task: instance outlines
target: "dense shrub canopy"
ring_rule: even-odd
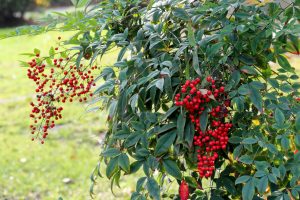
[[[286,57],[287,52],[299,55],[300,12],[299,1],[279,2],[238,1],[234,0],[204,1],[170,1],[109,0],[103,1],[91,9],[80,11],[75,15],[67,14],[51,23],[48,27],[35,27],[34,31],[27,28],[19,30],[20,34],[30,32],[37,33],[46,30],[78,30],[77,34],[64,43],[76,45],[68,51],[76,56],[75,64],[79,66],[87,52],[91,54],[88,58],[91,65],[111,49],[117,48],[120,52],[114,65],[103,67],[101,73],[95,80],[103,79],[100,86],[94,91],[94,96],[100,96],[91,103],[107,107],[108,113],[108,129],[105,139],[100,161],[91,177],[94,185],[97,177],[101,175],[100,166],[104,163],[106,167],[105,175],[117,186],[121,176],[142,171],[142,175],[137,182],[136,190],[132,195],[132,199],[160,199],[164,197],[179,198],[177,192],[168,189],[179,185],[181,181],[187,182],[191,199],[298,199],[300,190],[299,182],[300,174],[300,113],[298,76]],[[87,1],[78,1],[76,6],[83,6]],[[213,168],[207,168],[207,162],[212,162]],[[56,23],[64,22],[57,28]]]

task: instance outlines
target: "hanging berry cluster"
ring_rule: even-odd
[[[90,88],[95,85],[92,71],[98,68],[95,66],[92,67],[81,64],[77,67],[74,61],[68,57],[60,57],[51,59],[53,64],[45,64],[43,59],[41,59],[39,54],[36,54],[34,59],[28,62],[29,66],[27,73],[28,78],[34,81],[36,85],[36,102],[31,102],[32,110],[30,116],[34,122],[30,125],[31,133],[36,136],[31,139],[39,138],[42,144],[44,143],[44,139],[47,138],[49,129],[54,128],[57,120],[62,119],[63,104],[67,102],[72,102],[77,99],[80,102],[84,102],[93,95]],[[58,52],[58,47],[54,49]],[[60,55],[62,54],[56,53]]]
[[[198,146],[197,150],[198,156],[197,155],[198,163],[198,171],[201,178],[207,178],[212,176],[215,169],[215,161],[218,157],[218,150],[226,148],[228,141],[228,133],[232,125],[228,117],[228,110],[230,103],[224,90],[225,90],[221,83],[217,85],[215,80],[210,76],[206,78],[206,82],[201,82],[200,78],[193,80],[187,80],[181,88],[181,93],[176,94],[175,99],[175,105],[185,108],[187,111],[189,119],[194,123],[195,128],[194,145]],[[205,131],[201,128],[200,119],[203,113],[207,113],[207,127]]]

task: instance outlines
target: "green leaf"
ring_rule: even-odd
[[[253,81],[249,83],[249,85],[255,87],[253,88],[259,89],[257,90],[265,89],[265,85],[261,82],[259,81]]]
[[[140,148],[136,150],[136,155],[142,157],[147,157],[149,155],[149,151],[145,148]]]
[[[269,181],[275,184],[277,184],[277,180],[275,176],[272,174],[268,174],[268,177]]]
[[[258,190],[259,193],[261,194],[265,193],[266,190],[268,185],[268,178],[269,177],[265,176],[260,179],[259,180],[257,185],[256,186]]]
[[[148,177],[147,179],[146,188],[148,191],[151,197],[155,200],[160,200],[160,189],[158,184],[152,177]]]
[[[242,193],[243,200],[252,200],[254,195],[255,189],[254,181],[252,177],[251,179],[247,181],[245,185],[243,186]]]
[[[243,139],[242,143],[245,144],[253,144],[257,143],[258,140],[255,138],[250,137]]]
[[[255,59],[251,56],[246,54],[243,54],[238,57],[240,61],[246,64],[247,65],[253,65],[255,63]]]
[[[52,46],[49,50],[49,55],[52,59],[54,57],[55,53],[55,51],[53,47]]]
[[[235,195],[237,191],[236,192],[236,188],[232,179],[225,177],[222,182],[223,182],[223,184],[227,191],[231,194]]]
[[[146,200],[146,198],[144,194],[140,194],[139,192],[133,192],[131,195],[131,196],[130,200]]]
[[[262,112],[263,102],[262,97],[259,90],[254,87],[250,85],[249,88],[250,92],[249,97],[252,102],[257,109],[261,112]]]
[[[249,95],[250,91],[249,86],[248,84],[245,84],[241,85],[238,89],[238,93],[242,95]]]
[[[177,121],[177,130],[178,136],[182,139],[183,139],[184,131],[185,124],[186,122],[186,118],[181,112],[178,116]]]
[[[280,172],[278,168],[274,167],[272,167],[272,172],[276,177],[280,178]]]
[[[127,46],[123,47],[120,51],[118,55],[117,61],[121,61],[123,58],[126,52],[127,48]]]
[[[267,144],[267,147],[270,152],[276,155],[278,152],[278,151],[275,145],[271,144]]]
[[[163,115],[161,120],[164,121],[166,119],[178,109],[178,107],[176,106],[171,107],[164,115]]]
[[[173,94],[172,81],[170,77],[168,76],[164,77],[165,81],[164,80],[164,85],[165,91],[170,99],[174,97],[172,97]]]
[[[130,123],[135,130],[139,131],[143,131],[145,128],[144,124],[141,122],[137,121],[133,121]]]
[[[296,189],[292,189],[291,192],[292,196],[296,199],[300,199],[299,197],[299,193]]]
[[[285,177],[286,173],[286,169],[284,165],[282,164],[281,164],[278,169],[279,169],[280,174],[280,178],[282,181]]]
[[[281,126],[283,125],[285,121],[285,117],[282,111],[278,108],[276,108],[275,113],[275,120],[278,125]]]
[[[219,42],[217,43],[212,45],[208,48],[207,49],[207,56],[210,58],[216,55],[217,54],[219,54],[219,50],[223,47],[224,43],[223,42]]]
[[[113,176],[113,177],[111,181],[111,189],[112,193],[114,193],[113,190],[113,186],[114,182],[120,189],[120,184],[119,183],[121,175],[121,171],[117,171]]]
[[[115,80],[111,79],[110,79],[106,81],[101,85],[94,91],[94,94],[98,94],[104,91],[108,91],[106,90],[110,91],[114,88],[115,82]]]
[[[184,134],[184,140],[188,143],[189,147],[192,147],[193,144],[194,132],[195,134],[194,125],[189,119],[188,122],[185,127]]]
[[[82,50],[76,59],[76,67],[78,70],[81,62],[81,58],[82,60],[84,53],[83,55],[83,51]]]
[[[277,59],[280,66],[287,71],[292,72],[294,72],[294,70],[291,66],[286,58],[282,55],[278,55]]]
[[[281,146],[282,146],[284,150],[288,150],[290,147],[289,142],[289,138],[288,137],[284,135],[281,139]]]
[[[255,173],[254,177],[255,176],[257,178],[259,178],[267,175],[265,171],[259,170]]]
[[[130,166],[130,173],[132,174],[137,172],[143,164],[143,162],[141,161],[137,161],[133,162]]]
[[[257,75],[258,74],[255,68],[251,66],[243,66],[243,68],[242,66],[240,70],[244,73],[253,75]]]
[[[295,126],[297,131],[300,132],[300,110],[298,113],[297,111],[295,122]]]
[[[139,192],[141,191],[144,186],[145,183],[147,179],[147,177],[142,177],[138,179],[136,186],[136,191]]]
[[[268,84],[269,82],[271,86],[275,88],[279,88],[279,84],[277,80],[276,79],[268,78]]]
[[[279,89],[284,92],[287,93],[293,92],[294,90],[290,84],[288,83],[284,83],[282,84],[281,84]]]
[[[184,179],[187,183],[189,186],[190,187],[197,188],[198,186],[197,180],[193,177],[191,176],[185,176]]]
[[[251,177],[247,175],[243,175],[243,176],[238,177],[235,182],[235,185],[242,183],[246,183]]]
[[[163,165],[167,173],[174,177],[175,178],[179,180],[183,179],[182,178],[181,172],[176,162],[173,161],[168,159],[169,160],[163,160]]]
[[[172,62],[168,60],[164,61],[160,64],[163,66],[166,66],[172,68],[173,66]],[[163,75],[169,75],[170,77],[170,72],[168,68],[164,68],[160,73]]]
[[[239,161],[244,163],[247,164],[252,164],[253,163],[253,159],[248,155],[244,155],[240,157],[239,160]]]
[[[34,50],[35,55],[36,54],[40,54],[40,50],[36,48]]]
[[[233,71],[233,72],[231,76],[231,80],[235,81],[234,82],[233,88],[234,87],[236,87],[240,81],[241,75],[239,71],[237,70]]]
[[[124,153],[123,153],[119,156],[118,157],[118,163],[119,167],[121,167],[125,172],[129,173],[130,171],[130,164],[129,157]]]
[[[159,128],[157,134],[160,134],[165,132],[176,127],[177,125],[174,123],[169,123],[167,124],[166,124]]]
[[[245,98],[242,96],[238,96],[240,97],[235,97],[231,100],[232,104],[234,104],[239,112],[243,112],[244,110]]]
[[[188,14],[185,9],[181,8],[175,8],[173,11],[174,16],[181,19],[185,21],[187,21],[191,18],[189,18]]]
[[[294,136],[295,138],[294,139],[296,147],[300,147],[300,134],[295,134]]]
[[[196,46],[193,51],[193,62],[192,62],[194,70],[195,70],[198,75],[201,75],[200,67],[199,65],[198,52]]]
[[[226,85],[225,90],[228,91],[232,88],[235,88],[238,84],[240,81],[241,75],[239,71],[238,70],[234,70],[230,77],[230,79],[228,85]]]
[[[238,144],[242,142],[242,138],[237,136],[233,136],[229,138],[229,142],[233,144]]]
[[[145,174],[145,175],[149,177],[150,175],[150,167],[148,161],[147,159],[147,161],[143,163],[143,170]]]
[[[138,101],[139,94],[138,96],[138,94],[134,94],[130,99],[129,101],[132,109],[134,110],[136,108]]]
[[[164,78],[161,78],[157,80],[155,84],[156,87],[162,91],[160,92],[163,92],[164,82]]]
[[[255,161],[255,165],[256,169],[260,171],[264,171],[264,170],[269,168],[270,167],[270,163],[266,161]]]
[[[187,26],[188,34],[188,38],[189,44],[193,47],[197,46],[196,45],[196,42],[194,32],[192,28],[191,22],[190,21],[187,25],[189,26]]]
[[[118,131],[112,136],[116,139],[121,139],[119,140],[126,139],[130,134],[130,132],[126,130],[120,130]]]
[[[242,153],[243,145],[239,144],[241,145],[239,145],[234,149],[233,154],[234,159],[238,159],[238,158],[241,154]]]
[[[136,144],[140,139],[142,135],[142,133],[137,131],[138,132],[131,133],[125,141],[124,144],[125,147],[127,148]]]
[[[118,168],[118,157],[116,157],[111,159],[110,160],[108,164],[107,163],[106,172],[106,176],[110,179],[114,174],[117,170]]]
[[[168,133],[159,138],[156,145],[154,153],[157,157],[158,156],[168,151],[170,147],[173,143],[176,137],[176,132],[174,131],[172,131]]]
[[[200,127],[202,132],[205,133],[208,121],[208,114],[207,110],[204,110],[200,116]]]
[[[121,151],[119,149],[113,148],[108,148],[110,149],[105,149],[107,150],[103,151],[101,155],[105,157],[115,157],[121,154]]]

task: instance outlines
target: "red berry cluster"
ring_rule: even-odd
[[[200,148],[197,150],[198,156],[198,170],[201,178],[206,177],[206,178],[211,177],[215,168],[215,161],[218,157],[218,150],[226,148],[228,141],[228,133],[232,125],[229,121],[228,116],[228,108],[230,103],[225,92],[225,88],[221,84],[221,82],[217,88],[216,81],[212,77],[208,76],[206,79],[206,83],[203,82],[202,87],[200,78],[193,80],[187,80],[181,88],[181,93],[176,94],[175,99],[175,105],[183,107],[188,111],[188,118],[194,123],[195,129],[194,144]],[[207,129],[204,133],[200,127],[200,115],[206,110],[208,110],[208,125]]]
[[[62,118],[62,113],[63,107],[59,105],[68,101],[73,103],[73,100],[78,100],[79,102],[83,102],[87,101],[87,98],[92,96],[91,87],[95,86],[93,74],[91,75],[93,70],[97,69],[96,65],[89,69],[81,63],[79,67],[73,66],[76,64],[69,58],[58,57],[52,60],[53,64],[47,65],[43,63],[43,59],[39,59],[40,54],[36,54],[37,57],[28,62],[29,66],[28,72],[27,74],[28,78],[34,81],[36,85],[37,101],[36,103],[31,102],[32,110],[30,116],[33,120],[34,123],[30,125],[32,135],[37,133],[36,138],[42,133],[41,140],[42,145],[48,134],[48,129],[55,127],[55,121]],[[35,140],[34,136],[31,140]]]
[[[188,185],[183,179],[182,181],[179,188],[179,192],[180,200],[188,200],[189,194],[189,190]]]

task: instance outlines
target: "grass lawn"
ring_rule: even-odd
[[[26,58],[19,53],[32,52],[34,48],[38,48],[47,52],[50,46],[55,44],[56,38],[60,35],[65,38],[72,33],[62,34],[55,32],[45,34],[33,37],[25,36],[0,40],[0,145],[0,199],[5,199],[9,200],[18,199],[57,199],[61,197],[64,199],[89,199],[90,174],[96,165],[100,151],[99,140],[105,130],[105,114],[100,112],[85,113],[86,105],[77,103],[65,105],[64,113],[64,119],[60,122],[61,127],[51,131],[44,145],[30,140],[31,136],[28,129],[29,121],[29,103],[32,99],[34,92],[34,84],[26,77],[26,68],[19,67],[19,60],[26,60]],[[113,196],[110,191],[110,182],[105,179],[98,179],[99,184],[95,186],[95,191],[98,196],[96,199],[128,199],[131,192],[134,189],[136,178],[132,177],[127,177],[126,182],[121,181],[122,189],[115,189],[116,197]],[[117,54],[113,53],[103,59],[101,65],[105,65],[114,60]],[[10,29],[0,30],[0,34],[9,30]]]

